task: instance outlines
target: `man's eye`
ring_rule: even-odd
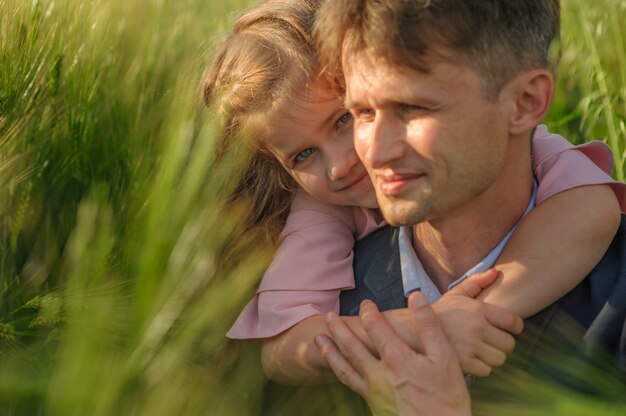
[[[407,104],[402,106],[402,108],[405,112],[410,113],[419,113],[424,112],[428,110],[426,107],[415,105],[414,105]]]
[[[314,148],[307,148],[299,153],[295,156],[294,160],[296,164],[301,162],[307,159],[315,150]]]
[[[336,122],[336,128],[338,129],[342,127],[346,124],[350,122],[352,119],[353,118],[351,113],[349,112],[347,112],[341,116]]]
[[[373,109],[363,108],[365,109],[360,109],[355,112],[355,117],[360,121],[369,121],[373,120],[375,113]]]

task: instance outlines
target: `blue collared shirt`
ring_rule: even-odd
[[[408,226],[402,226],[399,231],[399,247],[402,277],[405,296],[416,290],[420,290],[428,299],[432,303],[439,299],[442,295],[436,286],[426,273],[413,248],[413,236],[412,227]],[[448,286],[448,290],[457,285],[471,275],[485,271],[492,267],[503,250],[521,220],[520,219],[507,234],[484,259]],[[535,206],[537,184],[535,181],[532,195],[529,204],[521,218],[525,217]]]

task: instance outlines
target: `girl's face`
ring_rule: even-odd
[[[265,133],[266,145],[287,171],[304,190],[314,197],[324,202],[336,205],[376,208],[377,204],[371,181],[354,148],[352,116],[344,107],[342,102],[332,94],[326,84],[317,80],[309,86],[291,102],[287,109],[268,121]]]

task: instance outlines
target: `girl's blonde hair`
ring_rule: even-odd
[[[206,76],[203,89],[205,102],[219,114],[223,127],[219,153],[238,146],[250,146],[251,159],[233,196],[234,201],[245,201],[250,205],[250,211],[246,229],[260,228],[271,241],[276,241],[287,217],[297,184],[263,144],[263,127],[265,122],[287,107],[293,98],[318,72],[318,62],[311,38],[312,27],[319,0],[270,0],[261,2],[246,11],[235,21],[233,29],[221,43]]]

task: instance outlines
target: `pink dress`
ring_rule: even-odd
[[[283,239],[253,298],[245,307],[227,334],[230,339],[255,339],[275,336],[308,317],[332,311],[339,312],[339,291],[354,288],[352,261],[354,242],[385,225],[378,211],[355,207],[341,207],[323,203],[300,191],[294,200],[285,226],[282,232]],[[626,185],[615,181],[609,176],[613,168],[613,158],[610,150],[603,142],[593,141],[575,147],[559,135],[550,134],[545,126],[538,126],[533,141],[533,165],[539,184],[537,192],[537,204],[559,192],[579,186],[609,183],[619,200],[622,212],[626,213]]]

